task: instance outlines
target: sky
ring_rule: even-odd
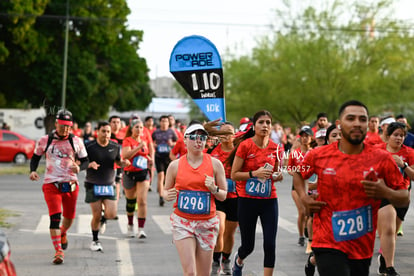
[[[269,32],[271,23],[275,21],[275,9],[282,6],[282,0],[256,0],[254,4],[250,1],[230,0],[211,0],[203,2],[192,0],[127,0],[131,13],[128,17],[128,24],[130,29],[144,30],[143,41],[140,45],[139,56],[145,58],[150,70],[149,74],[151,79],[167,76],[172,77],[169,71],[169,58],[174,47],[179,40],[190,35],[201,35],[210,40],[216,47],[222,56],[227,48],[232,48],[232,54],[240,55],[250,53],[251,49],[255,47],[257,38]],[[395,16],[400,19],[407,20],[414,23],[414,17],[412,13],[414,6],[414,0],[395,0]],[[298,10],[309,2],[301,0],[290,0]]]

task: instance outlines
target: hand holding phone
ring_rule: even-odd
[[[273,168],[274,166],[268,163],[267,162],[264,166],[265,169],[273,170]]]
[[[379,179],[378,178],[375,171],[373,169],[369,169],[371,170],[366,174],[365,179],[371,181],[375,182]]]

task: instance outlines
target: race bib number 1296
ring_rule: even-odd
[[[186,190],[188,191],[179,191],[177,206],[179,210],[185,213],[194,214],[209,214],[210,212],[211,193],[203,191],[192,191]]]

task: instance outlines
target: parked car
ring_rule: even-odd
[[[12,131],[6,130],[0,130],[0,162],[13,162],[17,164],[24,164],[27,160],[32,158],[34,152],[35,146],[35,141],[28,138],[18,133]]]
[[[11,253],[9,243],[6,236],[4,232],[0,229],[0,275],[3,276],[16,276],[16,273],[14,265],[11,260],[10,257]]]

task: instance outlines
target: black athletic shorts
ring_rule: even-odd
[[[226,215],[226,220],[236,222],[238,221],[237,209],[238,203],[238,199],[236,198],[227,198],[227,199],[223,201],[215,200],[216,208],[217,211],[220,211],[225,213]]]
[[[409,206],[400,208],[398,208],[394,206],[395,210],[396,210],[397,216],[401,221],[404,221],[406,214],[408,211]],[[392,204],[386,199],[382,199],[380,207],[381,208],[390,204]]]
[[[164,172],[165,174],[168,167],[171,161],[169,157],[167,156],[161,156],[161,157],[156,155],[155,158],[155,164],[157,171],[157,173]]]
[[[369,270],[371,262],[371,258],[365,259],[349,259],[347,255],[343,252],[339,250],[328,248],[312,248],[315,255],[316,262],[318,271],[320,276],[333,276],[331,275],[340,276],[369,276]]]
[[[147,169],[136,172],[124,171],[123,178],[123,186],[125,189],[129,189],[133,188],[136,184],[138,182],[149,181],[150,177],[149,172],[149,170]]]

